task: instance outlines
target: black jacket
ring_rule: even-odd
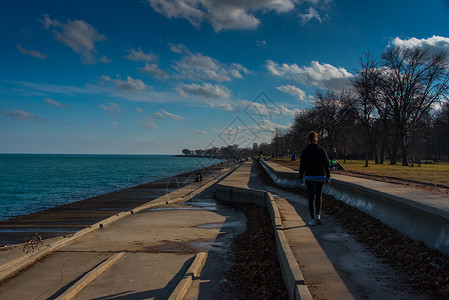
[[[310,143],[302,152],[300,160],[299,179],[303,179],[304,175],[307,176],[324,176],[324,175],[328,178],[330,178],[329,160],[326,151],[321,147],[314,143]]]

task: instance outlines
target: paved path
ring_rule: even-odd
[[[449,219],[449,196],[441,193],[435,193],[404,185],[372,180],[356,177],[344,175],[341,173],[336,174],[331,171],[331,176],[333,180],[343,183],[347,183],[351,185],[356,185],[362,187],[362,188],[371,190],[379,194],[386,194],[390,195],[394,198],[407,204],[429,212],[433,214],[441,216],[444,218]],[[298,172],[286,167],[270,161],[266,161],[265,163],[277,171],[295,174],[295,179]]]
[[[186,273],[200,252],[208,252],[203,269],[204,273],[197,274],[203,281],[194,283],[188,292],[188,299],[198,299],[199,295],[205,299],[220,299],[220,288],[221,272],[227,264],[227,253],[232,238],[245,229],[246,220],[244,214],[217,202],[212,197],[213,189],[207,189],[198,195],[200,190],[216,181],[212,178],[203,178],[203,182],[191,184],[152,201],[155,205],[135,214],[129,214],[109,225],[81,237],[49,254],[39,261],[0,284],[0,299],[67,299],[72,296],[76,299],[167,299],[176,292],[181,283],[185,281]],[[20,247],[9,247],[0,251],[0,265],[19,256],[27,256]],[[134,194],[132,190],[120,194],[121,200],[133,199]],[[65,240],[64,236],[44,242],[39,251],[46,249],[48,242]],[[165,204],[176,199],[183,200],[177,204]],[[138,194],[144,195],[145,191],[141,189]],[[152,196],[152,191],[148,188],[148,195]]]
[[[288,191],[263,184],[258,178],[258,169],[250,161],[221,182],[226,185],[263,190],[270,192],[276,200],[282,219],[285,234],[310,290],[315,299],[426,299],[426,295],[416,295],[401,282],[406,282],[402,275],[395,272],[387,266],[381,263],[374,255],[347,233],[329,216],[323,215],[323,225],[312,227],[305,225],[309,218],[307,206],[307,200],[294,193]],[[401,291],[400,287],[406,289]]]
[[[185,295],[185,299],[221,299],[223,295],[220,289],[221,272],[227,265],[227,254],[230,239],[245,229],[245,218],[243,214],[212,200],[212,188],[197,194],[206,187],[193,183],[150,202],[156,204],[136,213],[130,214],[99,230],[90,233],[54,251],[38,262],[0,284],[0,298],[6,299],[61,299],[86,283],[85,287],[73,294],[75,299],[166,299],[177,291],[200,252],[208,252],[205,264]],[[426,295],[415,295],[401,281],[402,277],[380,261],[340,227],[330,216],[323,215],[323,225],[310,228],[305,223],[308,219],[306,200],[291,192],[265,185],[259,181],[257,171],[252,162],[246,162],[222,182],[239,187],[266,190],[273,194],[280,211],[283,223],[283,229],[295,257],[303,273],[312,295],[317,299],[426,299]],[[0,250],[0,267],[10,260],[27,255],[18,247]],[[64,236],[48,240],[48,243],[62,241]],[[121,199],[127,199],[126,193],[121,193]],[[145,194],[145,189],[138,192]]]

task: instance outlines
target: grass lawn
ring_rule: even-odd
[[[371,174],[381,176],[385,176],[417,181],[427,183],[449,186],[449,162],[445,161],[441,161],[435,164],[421,164],[420,168],[416,163],[414,167],[409,167],[398,165],[389,165],[388,162],[382,165],[374,164],[374,161],[369,161],[369,167],[365,167],[365,162],[362,160],[346,160],[345,164],[341,159],[340,162],[347,170],[367,174]],[[278,160],[283,160],[292,164],[298,168],[299,164],[299,160],[293,162],[286,158],[278,158]]]

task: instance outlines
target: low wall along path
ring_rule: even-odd
[[[422,241],[429,247],[438,249],[444,253],[449,253],[449,197],[439,194],[394,184],[341,175],[332,175],[332,184],[324,187],[323,192],[376,218],[405,235],[417,241]],[[283,187],[305,187],[299,185],[297,172],[269,161],[262,161],[261,164],[276,184]]]

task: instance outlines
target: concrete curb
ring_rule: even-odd
[[[106,227],[122,218],[145,210],[151,208],[167,204],[174,204],[185,201],[200,193],[209,187],[215,184],[239,167],[239,165],[235,166],[198,187],[193,190],[189,189],[189,191],[181,197],[177,196],[170,200],[166,200],[168,194],[152,200],[152,201],[135,208],[129,211],[119,213],[115,215],[94,224],[73,234],[71,237],[63,238],[45,246],[41,246],[45,249],[39,250],[29,256],[24,256],[13,260],[0,266],[0,282],[12,276],[19,271],[31,265],[51,253],[85,235]],[[188,185],[182,188],[188,188],[192,185]],[[177,195],[177,190],[171,192]]]
[[[117,253],[110,257],[105,261],[89,272],[68,289],[60,296],[55,299],[57,300],[67,300],[71,299],[96,278],[103,273],[113,265],[119,260],[125,256],[126,252]]]
[[[384,183],[374,183],[369,180],[360,180],[356,183],[348,182],[351,178],[343,175],[336,175],[331,184],[323,188],[323,193],[330,195],[336,199],[356,208],[368,214],[414,240],[421,241],[429,247],[438,249],[444,253],[449,254],[449,210],[447,205],[449,198],[443,195],[435,194],[397,185]],[[260,161],[263,167],[276,184],[282,187],[300,187],[298,181],[298,173],[294,171],[287,172],[284,167],[272,162]]]
[[[283,231],[283,225],[277,205],[271,194],[265,191],[247,188],[234,187],[223,184],[217,184],[216,189],[217,199],[226,202],[237,202],[252,203],[267,208],[269,212],[272,221],[272,225],[275,231],[276,245],[278,257],[284,282],[290,299],[294,300],[299,299],[311,300],[313,299],[304,280],[304,278],[291,249]]]
[[[199,252],[196,256],[190,267],[188,269],[179,283],[168,299],[171,300],[182,300],[188,291],[194,279],[198,277],[204,265],[207,258],[207,252]]]

